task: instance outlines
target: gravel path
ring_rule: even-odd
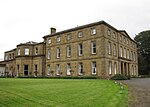
[[[125,81],[121,81],[124,83],[128,85],[129,87],[128,103],[128,106],[131,107],[150,107],[150,78],[138,78],[129,80]]]

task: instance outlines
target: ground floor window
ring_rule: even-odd
[[[92,74],[96,74],[96,62],[94,62],[96,61],[92,62]]]
[[[71,64],[69,63],[67,63],[67,68],[66,66],[67,70],[67,75],[71,75],[70,71],[71,69]]]
[[[47,65],[47,75],[50,75],[50,65]]]
[[[60,64],[57,64],[57,68],[56,69],[57,75],[60,75]]]
[[[24,65],[24,76],[28,76],[28,65]]]
[[[36,63],[34,66],[34,76],[37,77],[37,72],[38,74],[37,67],[38,67]]]
[[[109,74],[112,74],[112,63],[113,62],[109,61]]]
[[[117,65],[115,61],[114,64],[114,74],[117,74]]]
[[[79,75],[83,75],[83,63],[81,61],[78,65],[78,71]]]

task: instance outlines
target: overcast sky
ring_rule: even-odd
[[[4,52],[15,48],[17,44],[24,43],[28,41],[42,42],[43,41],[42,37],[50,33],[50,27],[55,27],[59,31],[78,26],[95,22],[103,20],[120,30],[126,30],[132,38],[141,31],[150,29],[150,0],[0,0],[0,59],[3,59],[4,56]]]

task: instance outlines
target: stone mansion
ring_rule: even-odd
[[[31,41],[24,43],[19,44],[13,49],[5,52],[4,61],[0,61],[0,76],[4,75],[12,77],[19,77],[17,76],[24,77],[32,76],[39,77],[44,76],[48,77],[53,76],[96,76],[100,78],[108,78],[116,74],[122,74],[127,75],[138,76],[138,70],[137,49],[137,45],[135,41],[131,39],[125,30],[118,30],[109,24],[104,21],[97,22],[69,29],[63,31],[57,32],[55,28],[51,28],[50,34],[43,36],[43,42],[38,43]]]

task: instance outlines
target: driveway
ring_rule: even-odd
[[[132,78],[131,80],[123,81],[122,82],[126,84],[127,84],[128,87],[129,85],[129,89],[128,102],[128,106],[131,107],[150,107],[150,78]]]

